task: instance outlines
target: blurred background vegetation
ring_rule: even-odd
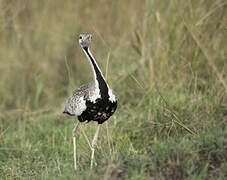
[[[224,179],[227,175],[226,171],[227,167],[226,161],[227,145],[226,137],[227,103],[226,65],[227,49],[227,2],[223,0],[212,1],[208,0],[177,0],[169,1],[146,0],[142,1],[132,0],[116,1],[104,0],[80,0],[76,1],[70,0],[42,0],[36,1],[0,0],[0,179],[21,179],[29,177],[36,179],[67,178],[71,179],[75,176],[80,179]],[[100,136],[96,153],[97,166],[93,171],[89,170],[90,151],[82,134],[79,138],[79,154],[80,168],[79,172],[74,172],[72,158],[72,140],[71,133],[73,126],[73,118],[62,114],[65,101],[72,91],[84,83],[91,81],[92,77],[91,70],[86,58],[78,44],[78,35],[83,32],[89,32],[93,34],[91,49],[112,88],[119,94],[119,106],[117,112],[108,122],[104,124]],[[92,122],[80,128],[91,138],[97,125]]]

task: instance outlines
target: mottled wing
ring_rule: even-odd
[[[64,113],[66,113],[73,116],[73,115],[78,116],[82,114],[86,109],[86,101],[89,97],[89,93],[91,92],[94,87],[94,83],[88,83],[81,86],[77,89],[73,91],[72,95],[70,96],[66,103]]]

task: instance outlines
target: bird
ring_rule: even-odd
[[[76,136],[78,129],[80,123],[85,122],[95,121],[98,123],[95,134],[92,141],[91,148],[91,157],[90,168],[92,169],[93,165],[95,149],[99,133],[100,127],[106,121],[113,115],[117,108],[117,104],[118,102],[117,97],[114,91],[110,88],[105,79],[96,61],[89,48],[91,43],[92,37],[91,33],[83,33],[79,35],[79,43],[88,60],[92,70],[93,74],[93,82],[88,83],[81,86],[77,89],[73,91],[72,95],[67,99],[63,113],[65,113],[71,116],[76,116],[78,120],[73,130],[74,162],[74,169],[77,170],[76,147]]]

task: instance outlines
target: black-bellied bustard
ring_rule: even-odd
[[[92,142],[91,149],[92,150],[91,157],[91,168],[93,167],[94,155],[95,148],[101,124],[108,120],[115,111],[117,107],[117,100],[115,95],[106,82],[102,73],[100,69],[90,51],[89,48],[90,42],[91,44],[92,34],[84,33],[79,35],[79,43],[87,57],[91,66],[93,72],[94,82],[85,84],[73,91],[72,95],[69,98],[66,103],[64,113],[73,116],[77,116],[79,121],[75,126],[73,133],[74,157],[74,168],[77,169],[76,150],[76,134],[78,127],[81,122],[97,121],[98,123],[97,129]]]

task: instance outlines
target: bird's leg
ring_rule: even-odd
[[[79,125],[80,122],[78,121],[74,128],[72,133],[73,135],[73,140],[74,154],[74,169],[77,170],[77,166],[76,151],[76,135]]]
[[[93,168],[94,154],[97,141],[98,137],[99,131],[101,124],[98,124],[95,135],[94,136],[92,143],[91,150],[92,148],[91,161],[91,166],[90,164],[91,170]]]
[[[90,148],[91,150],[92,148],[92,147],[88,138],[83,128],[84,127],[81,127],[82,131],[83,134]]]

